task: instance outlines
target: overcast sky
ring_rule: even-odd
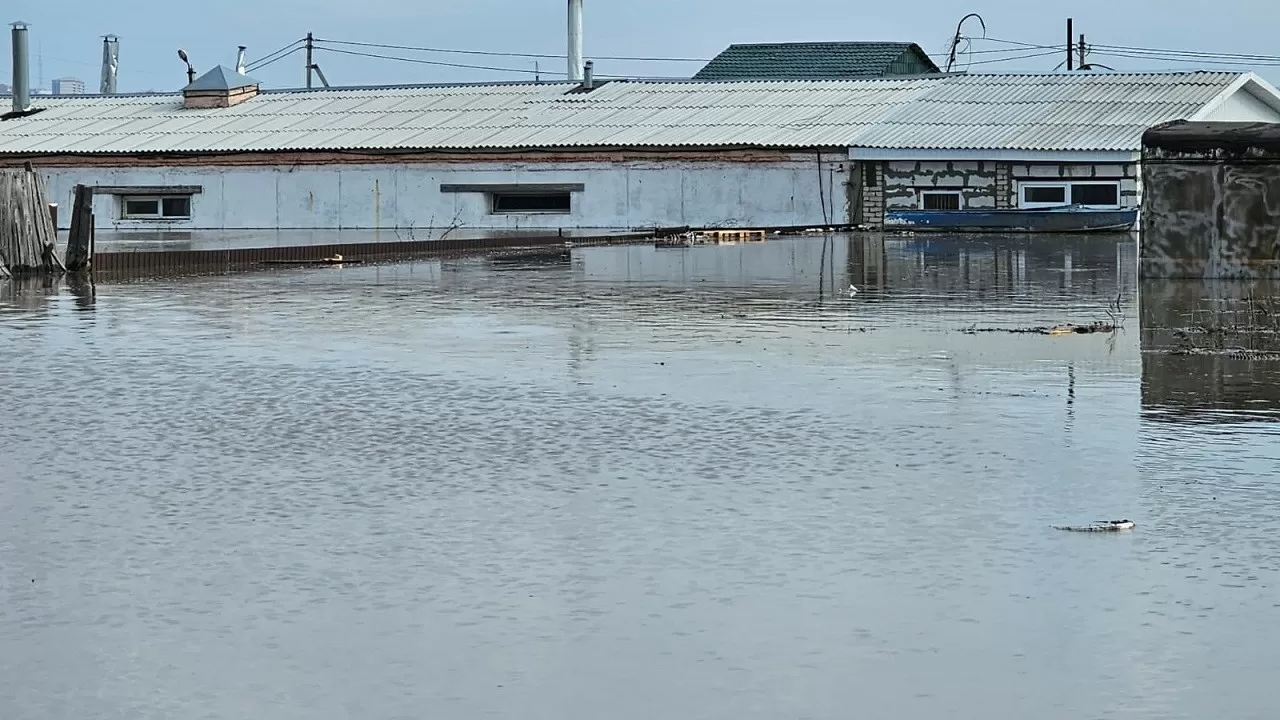
[[[162,0],[8,0],[6,22],[21,20],[31,24],[32,84],[47,87],[54,77],[74,76],[97,90],[103,33],[121,36],[120,91],[175,90],[185,84],[185,70],[175,52],[185,47],[199,72],[219,63],[233,67],[237,44],[247,45],[250,60],[258,59],[312,31],[317,38],[420,47],[564,55],[566,0],[306,0],[223,0],[203,3]],[[876,3],[827,0],[586,0],[586,55],[709,58],[733,42],[875,40],[915,41],[943,65],[947,43],[962,15],[975,10],[986,20],[988,38],[1038,45],[1064,45],[1066,7],[1089,44],[1280,56],[1280,8],[1263,0],[1220,0],[1210,3],[1179,0],[1081,0],[1061,5],[1023,0],[916,0],[911,3]],[[438,54],[332,45],[347,50],[506,69],[500,72],[389,61],[318,51],[315,58],[333,85],[352,85],[532,79],[536,61],[548,80],[566,72],[564,60]],[[1280,83],[1280,68],[1248,64],[1181,63],[1165,58],[1119,56],[1096,49],[1090,59],[1120,70],[1251,68]],[[596,63],[598,75],[689,76],[701,66],[696,63],[601,62]],[[252,73],[268,87],[299,86],[303,80],[303,60],[300,52]],[[1061,54],[968,66],[971,72],[1052,71],[1063,58]],[[958,64],[1046,52],[993,41],[975,41],[972,54]],[[981,36],[981,27],[970,22],[966,34]],[[3,64],[10,65],[6,33]]]

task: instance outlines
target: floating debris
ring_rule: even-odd
[[[1076,526],[1055,526],[1054,529],[1071,532],[1119,532],[1131,530],[1136,527],[1136,523],[1128,519],[1116,520],[1098,521],[1090,525]]]
[[[1024,328],[982,328],[974,327],[966,328],[962,332],[966,334],[993,333],[1028,334],[1049,335],[1053,336],[1102,333],[1106,334],[1113,333],[1118,329],[1116,325],[1108,323],[1098,322],[1084,325],[1070,324]]]
[[[262,260],[259,264],[272,265],[291,265],[295,266],[306,265],[326,265],[359,264],[364,261],[357,259],[348,259],[340,254],[335,254],[334,256],[319,259],[307,260]]]

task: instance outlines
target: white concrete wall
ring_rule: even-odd
[[[1245,89],[1241,89],[1226,99],[1222,104],[1207,115],[1204,119],[1208,121],[1239,122],[1280,122],[1280,114],[1257,97]]]
[[[658,226],[775,226],[821,224],[824,216],[815,161],[812,156],[768,162],[699,162],[668,160],[648,162],[565,162],[515,165],[468,163],[242,167],[96,168],[46,168],[52,202],[61,204],[60,225],[68,227],[74,186],[78,183],[108,186],[201,186],[204,191],[193,196],[190,221],[142,221],[121,219],[118,198],[100,194],[95,201],[96,224],[100,230],[367,229],[458,227],[462,229],[623,229]],[[571,214],[492,214],[484,193],[441,193],[441,184],[512,184],[516,183],[582,183],[585,191],[574,194]],[[825,163],[827,216],[839,223],[845,217],[843,162]]]

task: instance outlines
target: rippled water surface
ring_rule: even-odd
[[[473,259],[80,285],[0,285],[0,718],[61,718],[555,718],[1044,718],[1277,718],[1280,706],[1269,686],[1280,659],[1278,362],[1152,353],[1131,239],[925,242],[836,237],[678,250],[631,247],[575,249],[568,260],[507,262]],[[979,331],[1116,319],[1116,334],[1052,336]],[[1050,525],[1133,517],[1135,533],[1093,536],[1050,530]],[[1150,302],[1178,303],[1185,293],[1154,290]]]

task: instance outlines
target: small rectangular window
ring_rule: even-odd
[[[548,192],[542,193],[519,192],[515,193],[492,193],[492,214],[522,214],[553,213],[566,214],[571,212],[571,192]]]
[[[878,185],[877,169],[875,164],[870,162],[863,163],[864,177],[864,185],[870,188],[877,187]]]
[[[1066,186],[1027,186],[1022,189],[1024,193],[1023,198],[1024,202],[1030,204],[1066,204]]]
[[[1119,207],[1119,189],[1117,183],[1078,183],[1072,185],[1071,193],[1072,197],[1072,203],[1082,205]]]
[[[191,214],[191,200],[190,196],[176,196],[162,198],[162,216],[168,218],[189,218]]]
[[[191,215],[192,201],[189,194],[166,196],[121,196],[121,216],[125,219],[189,219]]]
[[[155,217],[160,215],[160,202],[159,198],[125,198],[123,201],[123,213],[125,217]]]
[[[920,208],[924,210],[942,211],[949,210],[959,210],[962,206],[962,197],[960,192],[954,192],[921,191],[920,196]]]

